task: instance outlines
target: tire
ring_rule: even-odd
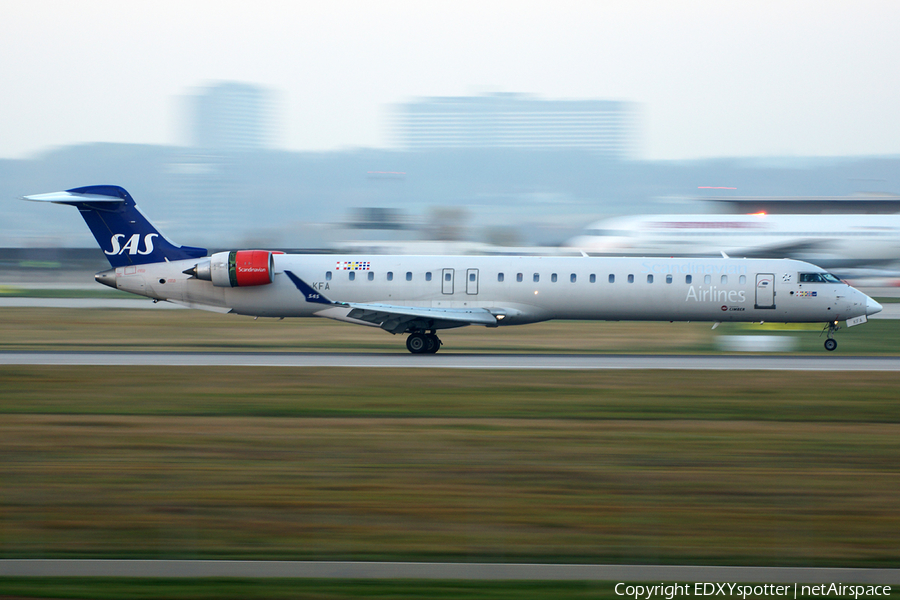
[[[432,334],[426,334],[427,348],[426,353],[431,354],[437,353],[440,348],[441,344],[440,339],[436,335]]]
[[[409,335],[406,342],[407,348],[412,354],[421,354],[427,352],[428,348],[428,341],[425,335],[420,333],[414,333]]]
[[[828,351],[833,351],[837,348],[837,344],[836,340],[832,339],[827,339],[824,344],[825,349]]]

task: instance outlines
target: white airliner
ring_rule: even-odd
[[[463,256],[298,255],[260,250],[224,251],[208,256],[205,249],[173,244],[146,219],[126,190],[117,186],[91,186],[29,197],[25,199],[76,206],[113,267],[94,276],[98,282],[121,290],[194,308],[262,317],[322,317],[381,328],[393,334],[409,334],[406,347],[413,353],[436,353],[441,346],[436,330],[473,325],[492,327],[526,324],[555,319],[731,322],[735,321],[822,322],[828,331],[825,347],[833,351],[838,343],[832,337],[842,319],[853,327],[883,309],[878,303],[815,265],[791,259],[678,258],[632,258]]]
[[[787,257],[813,261],[824,268],[837,269],[883,266],[900,260],[900,214],[868,215],[833,214],[829,215],[770,215],[761,213],[748,215],[718,215],[704,214],[658,215],[619,217],[596,222],[588,226],[584,234],[568,241],[565,245],[591,253],[626,255],[719,254],[721,250],[732,257],[765,258]]]

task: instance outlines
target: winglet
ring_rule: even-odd
[[[303,293],[306,301],[308,302],[319,303],[329,305],[343,305],[345,304],[331,301],[314,289],[290,271],[286,270],[284,272],[294,284],[297,289]]]

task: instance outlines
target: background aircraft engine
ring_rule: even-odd
[[[272,252],[259,250],[246,250],[242,251],[221,252],[213,254],[208,260],[200,263],[190,271],[199,279],[210,281],[217,287],[240,287],[266,285],[272,283],[274,279],[274,260]]]

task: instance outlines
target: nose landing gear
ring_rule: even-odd
[[[837,347],[837,342],[834,338],[834,333],[840,329],[838,325],[838,321],[833,321],[828,323],[823,331],[827,330],[827,338],[824,343],[824,346],[827,351],[834,351]]]
[[[410,334],[406,341],[407,349],[414,354],[433,354],[437,352],[442,344],[441,340],[437,336],[434,331],[427,332],[418,331]]]

